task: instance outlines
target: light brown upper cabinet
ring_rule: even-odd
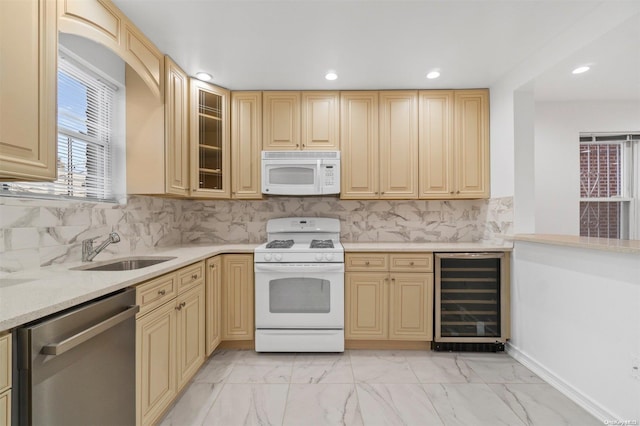
[[[453,90],[435,90],[431,91],[420,91],[419,97],[419,198],[434,199],[450,198],[454,195],[453,154],[454,156],[453,137],[454,95]]]
[[[2,68],[0,75],[0,180],[19,180],[42,181],[55,180],[57,173],[56,163],[57,149],[56,124],[57,82],[57,29],[56,2],[48,0],[26,0],[22,1],[0,1],[0,61]]]
[[[165,97],[164,108],[165,130],[165,186],[167,194],[178,195],[187,195],[189,191],[189,108],[188,102],[189,80],[187,74],[167,55],[165,61]]]
[[[164,95],[164,56],[147,37],[142,34],[132,22],[109,0],[58,0],[59,31],[78,35],[104,45],[116,53],[135,70],[156,96],[162,99]]]
[[[339,92],[316,91],[318,92],[302,92],[301,126],[302,132],[302,149],[313,150],[339,150]]]
[[[237,199],[262,199],[261,186],[262,108],[262,93],[258,91],[250,92],[231,92],[231,167],[232,173],[231,186],[231,197]]]
[[[344,199],[374,199],[379,197],[379,174],[378,103],[378,91],[356,91],[352,92],[341,92],[340,101],[341,165],[341,192],[340,197]]]
[[[380,199],[406,199],[417,198],[418,192],[418,114],[417,91],[383,91],[379,93],[380,113],[379,117],[380,139],[379,143],[380,155]]]
[[[189,79],[187,75],[168,55],[164,61],[166,69],[163,74],[165,78],[164,101],[156,96],[136,71],[126,65],[126,79],[127,189],[127,193],[184,196],[189,195],[190,176],[189,171],[189,107],[188,103],[189,87]]]
[[[300,149],[300,92],[263,92],[263,150],[291,150]]]
[[[455,194],[456,198],[489,198],[490,193],[489,186],[489,90],[466,90],[454,92],[454,133],[455,149],[454,153],[456,172],[456,187]]]
[[[341,199],[400,199],[417,198],[418,190],[418,114],[417,91],[383,91],[379,92],[341,92],[341,138],[342,142]]]
[[[263,92],[263,150],[295,150],[299,149],[312,150],[339,150],[339,93],[330,91],[295,92],[288,91],[269,92]]]
[[[429,199],[474,198],[489,198],[489,137],[488,130],[489,122],[488,89],[448,91],[447,90],[419,91],[419,106],[420,198]]]
[[[191,190],[190,195],[194,197],[209,198],[230,198],[230,144],[228,126],[229,128],[229,91],[225,89],[191,78],[190,83],[191,120],[190,125],[191,159]]]

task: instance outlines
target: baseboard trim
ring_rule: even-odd
[[[431,350],[431,341],[404,341],[382,340],[351,340],[347,339],[345,342],[345,349],[354,349],[377,350]]]
[[[580,391],[550,371],[542,365],[516,347],[511,342],[507,342],[505,351],[513,358],[529,369],[549,384],[602,422],[609,421],[620,418],[595,401],[581,393]]]
[[[255,345],[254,339],[250,340],[226,340],[221,342],[217,348],[218,349],[225,349],[248,350],[254,350]]]

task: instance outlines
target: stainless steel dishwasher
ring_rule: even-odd
[[[20,328],[17,335],[18,417],[14,419],[14,424],[25,425],[135,425],[135,315],[140,309],[135,303],[135,289],[128,289],[63,312]]]

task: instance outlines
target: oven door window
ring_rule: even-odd
[[[288,278],[272,279],[269,283],[269,311],[272,313],[330,313],[330,281],[323,279],[306,277],[304,278]]]

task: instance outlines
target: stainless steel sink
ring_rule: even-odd
[[[85,265],[73,268],[70,270],[93,271],[126,271],[140,269],[160,263],[175,259],[177,257],[165,257],[143,256],[138,256],[134,257],[130,257],[117,259]]]

